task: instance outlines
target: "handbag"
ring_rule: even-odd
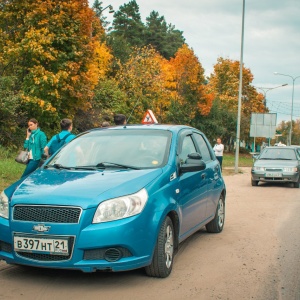
[[[20,151],[15,159],[16,162],[23,164],[27,164],[29,159],[29,153],[27,149],[23,150]]]

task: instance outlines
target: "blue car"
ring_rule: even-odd
[[[48,268],[81,270],[85,272],[103,271],[125,271],[144,267],[148,276],[164,278],[168,276],[172,269],[175,254],[181,242],[204,226],[209,233],[220,233],[224,228],[226,190],[219,164],[207,139],[203,133],[194,128],[180,125],[129,125],[91,130],[81,134],[57,152],[37,170],[26,178],[18,181],[3,191],[0,198],[0,258],[8,263]]]

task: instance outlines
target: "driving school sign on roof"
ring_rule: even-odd
[[[158,123],[158,122],[152,111],[153,110],[148,109],[144,115],[143,119],[142,120],[142,124],[151,124]]]

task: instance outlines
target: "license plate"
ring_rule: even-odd
[[[32,237],[26,236],[14,236],[14,250],[17,251],[36,253],[42,253],[58,255],[67,255],[69,254],[68,239],[58,239],[49,237],[49,238]]]
[[[282,173],[266,173],[266,177],[282,177]]]

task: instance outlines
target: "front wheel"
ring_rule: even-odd
[[[293,183],[294,187],[295,188],[299,188],[300,186],[300,182],[298,181],[299,182],[295,182]]]
[[[254,186],[258,186],[258,181],[252,180],[251,181],[251,185]]]
[[[153,277],[164,278],[168,276],[171,272],[173,264],[174,250],[174,231],[173,224],[170,218],[166,217],[160,229],[152,261],[150,265],[145,267],[146,275]]]
[[[216,210],[215,216],[213,220],[212,220],[207,224],[206,225],[206,230],[210,233],[218,233],[222,231],[224,226],[225,218],[225,200],[223,195],[220,195],[220,196]]]

